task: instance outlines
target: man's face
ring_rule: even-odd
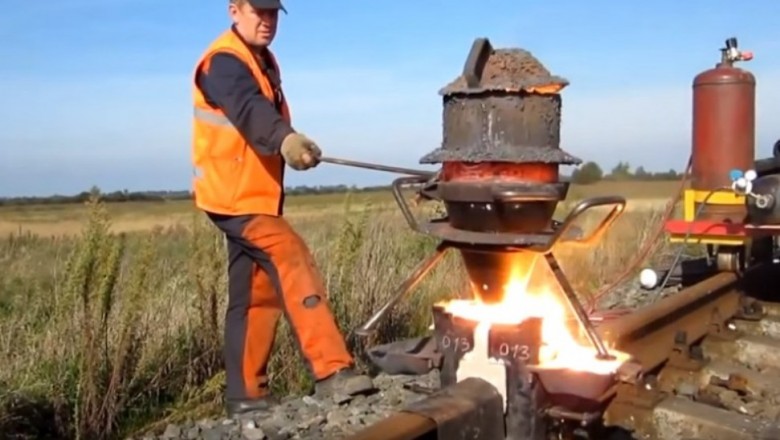
[[[247,2],[243,2],[239,5],[229,3],[229,13],[238,33],[245,39],[248,44],[258,46],[268,46],[274,38],[277,30],[278,18],[278,10],[274,9],[256,9]]]

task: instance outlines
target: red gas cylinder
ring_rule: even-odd
[[[730,171],[734,169],[746,170],[752,168],[755,160],[755,91],[756,83],[754,75],[750,72],[734,66],[736,61],[747,61],[752,59],[752,53],[738,51],[736,38],[730,38],[723,49],[721,62],[711,69],[702,72],[696,76],[693,82],[692,151],[692,165],[691,188],[695,190],[708,191],[731,186]],[[703,220],[741,222],[745,214],[745,206],[719,206],[709,205],[703,209],[699,218]]]

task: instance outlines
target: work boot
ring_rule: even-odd
[[[315,383],[315,394],[321,397],[330,396],[337,394],[353,397],[353,396],[369,392],[375,388],[372,380],[369,376],[358,374],[351,368],[344,368],[330,376]]]
[[[226,410],[228,418],[239,418],[242,416],[247,416],[261,415],[272,412],[273,408],[281,402],[273,395],[268,395],[260,398],[243,400],[232,400],[226,402]]]

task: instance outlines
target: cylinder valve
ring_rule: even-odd
[[[715,67],[699,73],[693,82],[692,157],[691,189],[704,197],[707,193],[728,190],[732,185],[730,171],[734,169],[745,170],[753,167],[755,146],[755,92],[756,82],[753,74],[734,65],[737,61],[747,61],[753,58],[753,53],[739,50],[736,38],[729,38],[721,49],[721,60]],[[708,202],[702,209],[697,219],[717,222],[742,223],[746,215],[744,203],[735,200],[734,204]]]
[[[722,56],[721,59],[721,63],[732,66],[736,61],[750,61],[753,57],[753,53],[750,51],[740,51],[738,48],[738,43],[736,37],[731,37],[725,41],[725,47],[721,49]]]

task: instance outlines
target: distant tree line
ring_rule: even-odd
[[[115,203],[120,202],[130,202],[153,201],[160,202],[182,200],[193,200],[193,195],[191,191],[130,191],[126,190],[110,192],[103,192],[94,187],[89,190],[73,195],[62,195],[27,197],[8,197],[0,198],[0,206],[15,206],[30,205],[82,203],[88,201],[92,193],[99,193],[102,201]],[[326,186],[299,186],[286,188],[286,195],[310,195],[356,192],[390,191],[391,185],[362,187],[343,185],[328,185]]]
[[[59,195],[31,197],[12,197],[0,198],[0,206],[10,206],[82,203],[87,201],[92,193],[96,192],[101,193],[101,199],[107,202],[123,202],[191,200],[193,196],[191,191],[130,191],[126,190],[103,193],[97,188],[93,187],[88,191],[84,191],[74,195]],[[666,181],[679,179],[682,175],[674,170],[663,172],[648,172],[641,166],[632,171],[629,163],[620,161],[607,175],[596,162],[586,162],[573,172],[571,176],[564,176],[565,179],[577,184],[591,184],[601,181]],[[391,190],[391,185],[362,187],[343,185],[309,186],[302,185],[285,189],[288,195],[311,195],[353,192],[370,192],[387,191]]]
[[[573,172],[570,178],[570,182],[578,184],[592,184],[601,181],[666,181],[677,180],[681,178],[683,174],[671,169],[665,172],[648,172],[641,166],[632,171],[629,163],[620,161],[608,174],[605,174],[600,166],[594,162],[586,162]]]

